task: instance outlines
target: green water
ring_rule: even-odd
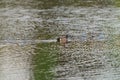
[[[55,71],[54,73],[53,71],[54,67],[56,66],[58,62],[57,63],[58,52],[59,54],[59,49],[57,45],[59,44],[55,43],[39,43],[41,44],[37,44],[36,49],[35,48],[36,55],[33,55],[33,63],[34,67],[33,68],[35,79],[36,80],[54,80]]]

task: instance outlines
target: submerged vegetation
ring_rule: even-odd
[[[12,0],[8,1],[10,0],[1,0],[0,5],[1,3],[0,7],[6,7],[10,6],[14,7],[19,6],[23,6],[27,8],[31,8],[46,9],[51,8],[57,6],[93,6],[98,5],[96,6],[100,5],[104,6],[113,4],[115,1],[118,2],[120,1],[118,0],[25,0],[27,1],[20,0],[16,0],[13,2]]]
[[[35,80],[54,80],[54,72],[52,70],[57,64],[57,55],[59,51],[58,46],[57,48],[57,43],[39,43],[41,44],[37,44],[35,51],[35,53],[37,54],[33,55],[33,59],[34,71],[33,69],[34,73]]]
[[[115,5],[118,7],[120,7],[120,0],[115,0]]]
[[[111,37],[111,39],[108,44],[110,46],[108,47],[110,51],[108,55],[109,57],[112,61],[112,62],[111,66],[116,67],[114,68],[119,67],[120,67],[120,62],[119,64],[120,60],[120,53],[119,55],[120,51],[120,42],[119,44],[120,40],[120,35],[118,34],[113,34]]]

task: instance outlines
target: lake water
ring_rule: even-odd
[[[66,1],[61,1],[58,3],[59,2],[55,0],[52,2],[45,1],[31,0],[27,0],[23,2],[22,0],[17,1],[15,0],[5,0],[7,1],[1,0],[3,1],[0,1],[1,4],[0,9],[0,37],[1,41],[0,46],[0,79],[3,80],[34,80],[34,74],[33,76],[34,71],[32,71],[33,66],[31,64],[32,60],[31,58],[34,53],[35,44],[35,40],[43,40],[43,39],[47,40],[56,39],[59,35],[68,34],[70,39],[73,40],[65,46],[68,46],[65,48],[61,46],[59,46],[60,52],[59,50],[58,59],[58,65],[54,68],[51,69],[56,73],[54,77],[55,77],[55,80],[119,80],[120,78],[120,56],[119,52],[120,44],[119,42],[120,40],[119,36],[120,32],[120,22],[119,24],[120,18],[120,9],[119,7],[111,6],[112,5],[107,6],[105,6],[109,4],[106,3],[102,5],[98,5],[90,6],[89,3],[94,4],[92,3],[97,4],[94,2],[91,1],[93,0],[88,0],[86,4],[84,1],[82,5],[78,6],[78,2],[75,2],[75,0]]]

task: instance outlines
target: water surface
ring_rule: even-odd
[[[102,2],[101,0],[96,1],[92,0],[82,1],[83,0],[78,1],[74,0],[66,1],[56,1],[56,0],[49,2],[46,0],[40,0],[42,1],[35,0],[23,1],[19,0],[19,1],[14,0],[6,1],[2,0],[0,3],[2,4],[0,7],[0,37],[1,41],[0,46],[0,80],[34,80],[35,75],[34,66],[36,65],[31,65],[32,60],[34,60],[30,58],[41,51],[35,52],[35,48],[41,49],[40,47],[34,47],[39,44],[34,43],[35,40],[43,40],[43,39],[47,40],[49,39],[54,41],[59,35],[68,34],[72,42],[68,43],[65,48],[61,46],[57,46],[59,49],[59,54],[57,53],[59,57],[55,57],[58,61],[57,66],[52,67],[52,63],[45,66],[49,66],[49,71],[47,68],[46,73],[50,71],[54,73],[55,80],[120,80],[120,67],[119,60],[120,62],[119,47],[120,47],[119,40],[120,40],[119,35],[120,27],[119,29],[120,13],[120,8],[115,6],[107,5],[113,3],[106,0]],[[38,72],[42,75],[46,76],[43,71],[39,67]],[[51,50],[48,57],[48,61],[52,60],[50,56],[52,52]],[[48,80],[48,77],[43,79]],[[44,64],[42,61],[39,63]],[[44,46],[42,49],[46,49]]]

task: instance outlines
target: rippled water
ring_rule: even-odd
[[[29,11],[24,9],[18,8],[11,9],[9,8],[1,8],[0,11],[0,26],[0,37],[1,41],[0,46],[0,78],[2,80],[28,80],[33,79],[33,74],[31,68],[32,70],[31,63],[31,53],[33,53],[33,49],[31,48],[32,46],[28,44],[27,45],[23,45],[26,43],[26,40],[31,40],[33,38],[34,34],[34,28],[33,24],[30,23],[30,20],[34,20],[29,18],[31,18],[33,13],[29,13]],[[20,39],[21,41],[19,44]]]
[[[40,42],[40,40],[47,39],[51,39],[47,41],[42,41],[45,42],[49,42],[53,41],[53,43],[58,36],[58,35],[67,34],[69,35],[69,39],[72,40],[71,42],[66,45],[66,48],[59,46],[60,51],[59,52],[57,60],[58,60],[58,65],[54,68],[51,69],[56,73],[55,76],[55,80],[119,80],[120,78],[120,62],[119,64],[120,58],[119,51],[120,45],[119,40],[120,40],[119,36],[120,26],[119,28],[120,22],[119,24],[120,18],[120,8],[115,7],[111,6],[105,6],[106,4],[102,7],[92,6],[94,7],[76,6],[75,6],[79,4],[74,3],[74,6],[65,6],[66,5],[73,3],[74,1],[69,3],[65,3],[59,6],[57,2],[44,4],[42,4],[47,2],[43,1],[31,0],[23,2],[21,0],[17,1],[14,2],[13,0],[7,1],[2,0],[0,3],[2,4],[0,10],[0,40],[1,38],[0,45],[0,80],[34,80],[34,74],[33,76],[34,71],[32,71],[33,66],[31,64],[32,60],[31,58],[34,53],[35,44]],[[64,2],[61,1],[60,3]],[[94,3],[89,2],[92,4]],[[35,3],[38,2],[37,4]]]
[[[57,10],[57,16],[60,12],[61,15],[54,20],[60,24],[62,24],[65,29],[63,32],[63,34],[69,34],[69,36],[73,41],[73,43],[69,43],[67,46],[67,48],[61,48],[61,52],[59,58],[59,65],[57,66],[55,71],[57,72],[56,76],[58,80],[119,80],[120,78],[119,69],[119,58],[114,56],[119,56],[119,46],[119,40],[117,35],[119,35],[119,10],[120,12],[119,8],[108,7],[102,8],[89,7],[85,8],[79,7],[62,7],[58,8],[54,8]],[[115,36],[117,36],[116,40],[115,37]],[[118,47],[117,45],[118,43]]]
[[[22,80],[28,80],[33,79],[33,74],[31,70],[30,61],[31,63],[30,53],[27,51],[31,48],[23,47],[21,47],[17,45],[13,44],[3,44],[5,45],[0,45],[0,65],[1,63],[0,68],[0,79],[3,80],[17,80],[15,79]]]

